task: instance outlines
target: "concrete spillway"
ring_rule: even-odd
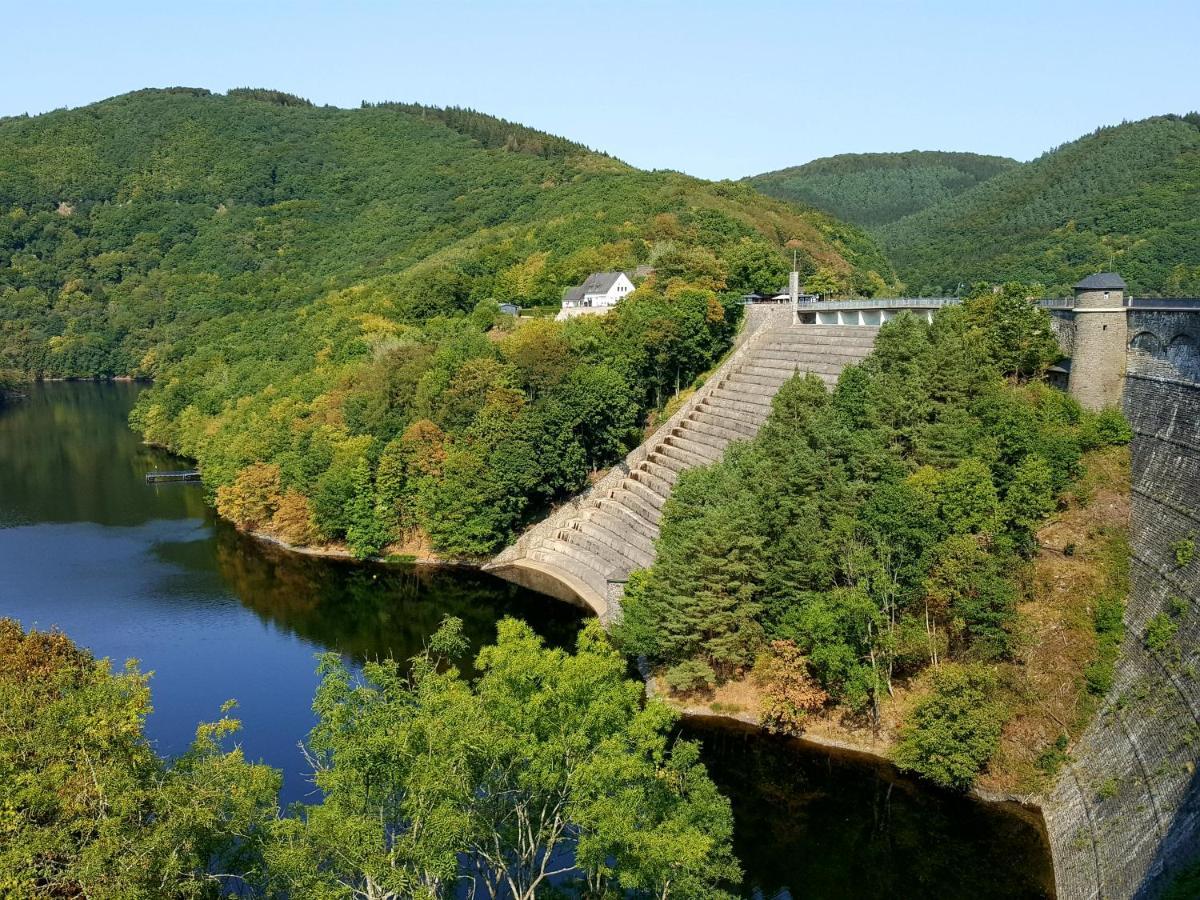
[[[555,596],[584,602],[604,620],[612,615],[630,573],[653,564],[663,507],[681,473],[691,467],[707,465],[720,459],[731,442],[753,438],[769,413],[774,395],[795,373],[814,373],[831,387],[844,367],[860,361],[871,351],[878,327],[858,326],[793,325],[790,307],[751,307],[740,345],[684,406],[623,462],[585,493],[535,526],[486,566],[497,575]]]

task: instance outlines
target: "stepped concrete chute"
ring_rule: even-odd
[[[861,361],[872,349],[878,327],[794,324],[791,306],[760,306],[747,309],[747,320],[733,353],[676,414],[591,488],[530,529],[485,567],[499,576],[562,599],[584,603],[607,622],[615,612],[630,573],[653,564],[663,507],[681,471],[719,461],[731,442],[752,439],[770,412],[772,399],[781,386],[796,373],[814,373],[832,388],[844,366]]]

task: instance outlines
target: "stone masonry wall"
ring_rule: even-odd
[[[1135,431],[1133,451],[1131,592],[1125,616],[1126,633],[1113,689],[1079,743],[1044,812],[1054,858],[1060,899],[1158,897],[1179,869],[1200,853],[1200,783],[1195,772],[1200,761],[1200,554],[1180,567],[1172,545],[1200,536],[1200,386],[1189,373],[1131,351],[1123,405]],[[1165,650],[1153,653],[1145,644],[1146,623],[1162,612],[1178,624],[1178,633]]]

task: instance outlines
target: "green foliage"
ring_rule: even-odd
[[[885,325],[864,364],[846,369],[831,395],[814,376],[793,378],[777,392],[770,415],[754,441],[732,446],[719,464],[682,473],[665,508],[655,566],[633,576],[625,591],[622,620],[613,633],[623,648],[677,673],[694,671],[688,663],[698,660],[723,680],[742,671],[772,641],[791,641],[819,688],[838,704],[875,715],[896,674],[910,674],[947,654],[958,660],[1000,660],[1013,655],[1019,582],[1038,527],[1079,470],[1082,412],[1074,401],[1033,380],[1047,356],[1048,315],[1026,301],[1027,290],[1011,287],[975,294],[961,306],[941,310],[930,326],[906,314]]]
[[[747,181],[768,196],[816,207],[847,221],[869,228],[890,223],[944,200],[950,199],[1000,173],[1018,167],[1017,161],[1006,158],[973,154],[930,151],[910,151],[901,153],[847,154],[818,159],[803,165],[754,176]]]
[[[1168,650],[1178,631],[1178,624],[1165,613],[1159,612],[1148,621],[1144,636],[1145,645],[1151,652],[1162,653]]]
[[[1118,656],[1123,633],[1123,623],[1124,605],[1120,597],[1105,595],[1098,599],[1093,615],[1098,644],[1098,659],[1085,670],[1088,687],[1092,693],[1103,696],[1111,689],[1114,676],[1115,663]]]
[[[1084,450],[1091,450],[1106,446],[1123,445],[1128,444],[1133,438],[1132,429],[1122,412],[1115,407],[1102,410],[1098,413],[1086,413],[1081,432],[1081,443]]]
[[[740,876],[730,849],[732,814],[705,772],[694,743],[669,739],[676,715],[660,702],[641,703],[641,684],[625,679],[625,665],[595,622],[583,630],[575,655],[545,648],[527,625],[510,619],[500,622],[497,643],[482,650],[476,664],[482,676],[472,685],[447,660],[462,651],[460,623],[448,619],[406,674],[394,661],[367,664],[362,680],[354,678],[336,655],[325,656],[315,706],[319,721],[308,742],[323,798],[280,823],[277,840],[266,851],[272,890],[295,898],[394,894],[422,897],[446,896],[468,882],[472,893],[531,898],[549,889],[548,879],[567,871],[562,854],[572,851],[585,883],[559,886],[602,897],[607,891],[662,896],[723,897],[718,885]]]
[[[239,749],[222,750],[222,743],[240,727],[229,717],[199,727],[191,750],[169,764],[156,755],[142,728],[150,710],[148,678],[131,665],[121,673],[111,673],[108,662],[94,660],[59,633],[23,632],[14,621],[0,618],[0,810],[0,894],[13,897],[80,896],[117,899],[217,897],[224,883],[222,873],[249,871],[266,840],[275,814],[280,778],[271,768],[247,763]]]
[[[732,813],[703,768],[696,743],[672,738],[678,716],[661,702],[642,703],[642,684],[626,678],[625,663],[594,621],[580,634],[576,653],[547,649],[527,625],[507,618],[498,626],[498,640],[477,657],[478,681],[468,682],[450,662],[467,650],[460,621],[447,618],[422,654],[403,667],[392,661],[369,663],[359,678],[334,653],[324,656],[314,708],[319,720],[307,743],[321,800],[278,815],[279,773],[221,747],[239,728],[231,717],[200,727],[191,750],[169,763],[156,755],[142,728],[150,708],[147,679],[131,665],[118,675],[57,633],[23,632],[15,622],[0,619],[0,889],[5,897],[84,896],[107,900],[218,897],[233,887],[239,895],[326,898],[365,896],[451,897],[468,881],[473,895],[526,897],[545,896],[727,898],[721,887],[742,875],[731,850]]]
[[[994,288],[981,284],[970,295],[973,301],[967,308],[967,318],[982,334],[994,362],[1004,374],[1020,378],[1041,374],[1062,355],[1048,314],[1036,305],[1027,286],[1019,283],[1008,283]]]
[[[709,690],[716,685],[717,678],[716,674],[708,664],[698,659],[688,659],[668,669],[664,675],[664,679],[672,691],[683,694]]]
[[[870,272],[889,282],[892,272],[869,237],[816,212],[796,210],[737,185],[711,184],[671,172],[644,173],[571,142],[467,110],[387,104],[343,111],[263,89],[237,89],[222,97],[202,90],[141,91],[80,109],[0,122],[0,363],[38,376],[139,375],[155,379],[131,418],[147,438],[198,460],[209,490],[229,488],[256,463],[277,466],[294,536],[305,536],[298,497],[308,502],[318,539],[346,542],[357,556],[373,555],[394,540],[426,536],[446,555],[489,554],[550,504],[583,487],[589,471],[612,464],[634,444],[642,417],[719,360],[730,344],[742,309],[724,281],[759,284],[786,269],[785,244],[824,266],[838,289],[849,290]],[[526,307],[558,303],[563,289],[597,270],[632,269],[644,263],[659,271],[607,317],[563,323],[498,316],[498,301]],[[446,466],[417,471],[384,454],[390,443],[423,420],[437,426]],[[273,528],[261,503],[245,521]]]
[[[1176,567],[1181,568],[1186,567],[1191,561],[1195,554],[1195,538],[1190,536],[1189,537],[1180,539],[1172,543],[1170,547]]]
[[[1099,784],[1096,793],[1097,798],[1101,801],[1112,799],[1116,797],[1120,791],[1120,784],[1116,777],[1109,777]]]
[[[971,188],[877,230],[909,289],[926,294],[954,291],[961,282],[1018,280],[1045,285],[1051,295],[1068,296],[1073,283],[1096,271],[1119,270],[1136,294],[1194,296],[1200,284],[1200,218],[1196,214],[1196,185],[1200,172],[1200,126],[1186,117],[1162,116],[1106,128],[1048,152],[1032,162],[1006,170]]]
[[[1039,755],[1035,763],[1036,767],[1042,772],[1049,776],[1054,776],[1069,759],[1068,749],[1069,739],[1066,734],[1060,734],[1051,745],[1045,748]]]
[[[1097,646],[1097,658],[1085,668],[1084,674],[1089,692],[1097,696],[1105,696],[1112,687],[1116,664],[1124,634],[1124,617],[1125,601],[1129,588],[1129,569],[1130,549],[1125,538],[1110,536],[1105,543],[1105,548],[1100,561],[1104,575],[1103,590],[1094,602],[1092,613]]]
[[[961,790],[968,790],[996,750],[1007,712],[996,696],[996,677],[992,670],[983,666],[962,666],[948,665],[935,672],[933,690],[929,696],[921,700],[903,729],[892,757],[901,769],[915,772],[945,787]]]

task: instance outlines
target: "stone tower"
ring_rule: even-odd
[[[1119,406],[1122,398],[1128,338],[1127,311],[1125,307],[1126,282],[1116,273],[1099,273],[1086,278],[1075,285],[1074,340],[1068,391],[1085,409],[1096,411],[1108,406]]]

